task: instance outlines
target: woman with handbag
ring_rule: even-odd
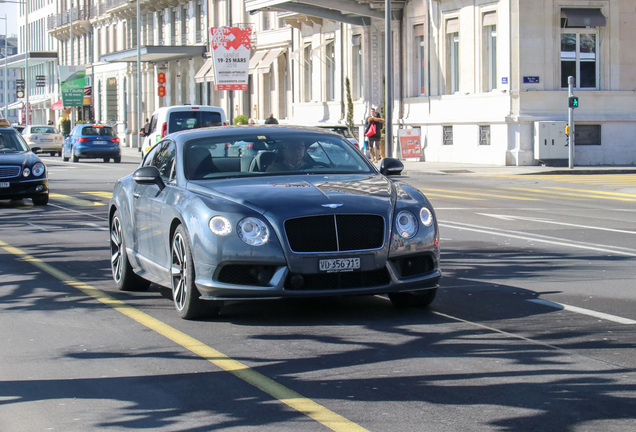
[[[375,109],[371,107],[369,116],[366,121],[365,134],[364,134],[368,141],[372,162],[377,162],[383,157],[380,153],[380,145],[382,124],[386,121],[378,116]]]

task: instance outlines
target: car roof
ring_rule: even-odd
[[[175,105],[171,106],[161,107],[156,109],[153,115],[158,113],[165,112],[180,111],[189,110],[212,111],[219,111],[224,113],[223,108],[217,106],[205,105]]]
[[[170,134],[170,137],[173,137],[175,141],[184,141],[196,138],[200,138],[208,136],[222,136],[229,133],[232,135],[243,135],[247,132],[251,134],[266,136],[274,131],[278,135],[296,135],[300,132],[305,132],[310,134],[327,135],[337,136],[342,138],[341,134],[320,128],[311,126],[291,125],[262,125],[235,125],[193,129],[180,131]]]

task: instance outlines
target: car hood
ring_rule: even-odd
[[[290,216],[294,214],[353,213],[364,213],[387,214],[391,212],[397,194],[395,185],[385,177],[379,174],[373,175],[333,175],[279,176],[237,179],[222,179],[191,183],[189,188],[194,191],[218,196],[248,207],[260,213],[278,214]]]
[[[34,154],[30,152],[21,152],[19,153],[6,153],[0,154],[0,164],[5,165],[12,165],[29,166],[39,161],[39,158]]]

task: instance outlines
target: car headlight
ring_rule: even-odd
[[[417,232],[417,222],[415,216],[411,212],[407,211],[401,211],[396,218],[396,228],[399,235],[404,238],[410,238],[414,236]]]
[[[222,216],[215,216],[210,219],[209,223],[209,227],[211,231],[215,234],[220,236],[224,236],[230,234],[232,230],[231,225],[228,219]]]
[[[420,219],[423,225],[428,227],[429,225],[430,227],[433,222],[433,215],[429,208],[423,207],[420,211]]]
[[[264,245],[269,240],[269,231],[265,223],[257,218],[251,217],[247,217],[238,222],[237,228],[237,232],[242,241],[249,245],[256,246]]]
[[[22,172],[23,177],[28,177],[30,175],[31,171],[28,167],[26,168],[24,168]]]
[[[32,174],[37,177],[38,177],[44,174],[45,170],[45,166],[43,163],[39,162],[35,164],[34,164],[32,168]]]

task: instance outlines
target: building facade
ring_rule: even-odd
[[[391,21],[392,75],[391,84],[393,129],[419,128],[425,160],[506,165],[532,165],[541,162],[535,158],[535,134],[541,122],[564,122],[568,120],[568,76],[574,77],[573,91],[579,98],[581,106],[574,111],[575,162],[581,165],[636,164],[636,102],[634,65],[636,57],[630,48],[636,35],[636,13],[630,0],[540,0],[531,2],[519,0],[414,0],[392,2]],[[247,0],[247,11],[276,11],[294,30],[287,71],[293,78],[289,113],[291,122],[328,120],[344,121],[343,80],[349,76],[352,87],[356,125],[361,125],[370,106],[383,108],[386,82],[384,0],[299,1],[283,0]],[[398,147],[394,134],[392,149]]]
[[[0,89],[0,116],[7,119],[11,124],[18,123],[19,119],[19,110],[15,108],[9,108],[15,106],[17,100],[16,89],[16,81],[18,78],[18,69],[8,68],[8,57],[13,56],[17,53],[17,36],[6,36],[4,35],[0,37]],[[5,61],[7,66],[5,69]]]
[[[564,122],[568,120],[568,77],[573,76],[573,91],[581,103],[574,111],[573,139],[575,143],[575,162],[579,165],[636,164],[636,96],[636,56],[631,49],[636,38],[636,11],[631,0],[392,0],[390,38],[386,38],[385,0],[173,0],[162,2],[139,0],[139,17],[136,2],[121,0],[57,0],[48,22],[48,37],[57,39],[60,64],[85,64],[92,101],[77,115],[116,125],[126,145],[136,146],[137,130],[157,107],[183,103],[220,105],[232,120],[239,113],[262,121],[271,113],[283,123],[345,122],[351,99],[354,126],[361,129],[370,108],[375,107],[386,116],[385,107],[391,105],[392,133],[388,148],[397,155],[400,129],[414,129],[420,133],[423,160],[507,165],[531,165],[541,163],[535,156],[537,131],[541,122]],[[253,35],[248,91],[215,91],[209,44],[209,28],[228,25],[252,27]],[[68,21],[63,15],[75,9],[72,49]],[[139,71],[137,64],[137,22],[139,26]],[[393,53],[388,60],[385,55],[387,40]]]

